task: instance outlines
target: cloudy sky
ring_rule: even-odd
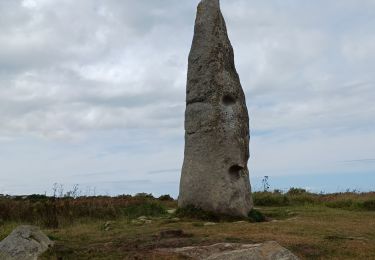
[[[184,143],[183,136],[187,58],[192,38],[197,0],[184,1],[168,0],[0,0],[0,193],[19,194],[51,192],[53,183],[62,183],[67,191],[73,184],[78,184],[83,193],[117,194],[143,192],[177,195]],[[260,189],[262,176],[270,176],[271,188],[305,187],[314,191],[341,191],[347,189],[375,190],[375,0],[220,0],[235,54],[236,64],[247,99],[251,128],[251,158],[249,164],[253,189]]]

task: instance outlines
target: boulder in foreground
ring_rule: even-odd
[[[37,227],[33,226],[24,225],[18,227],[12,231],[10,235],[0,242],[0,260],[37,260],[38,256],[45,252],[49,247],[53,246],[53,242]]]

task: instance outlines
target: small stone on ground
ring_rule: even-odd
[[[207,222],[202,225],[207,226],[212,226],[217,225],[217,223],[211,222]]]

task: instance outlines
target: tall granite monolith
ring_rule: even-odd
[[[239,77],[235,69],[233,49],[227,34],[225,21],[221,13],[219,0],[202,0],[198,5],[192,46],[189,55],[186,100],[185,125],[185,152],[180,184],[180,192],[178,201],[179,207],[194,206],[207,211],[234,216],[246,216],[252,207],[251,191],[247,164],[249,157],[249,119],[243,90],[241,86]]]

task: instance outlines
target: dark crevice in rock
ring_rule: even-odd
[[[206,133],[214,130],[214,128],[202,128],[202,129],[195,131],[186,131],[186,134],[189,135],[193,135],[199,133]]]
[[[236,101],[235,97],[231,96],[233,95],[228,94],[226,95],[224,95],[222,99],[222,103],[226,106],[228,106],[232,105],[236,103]]]
[[[239,179],[241,177],[241,173],[244,168],[242,166],[236,165],[234,165],[230,167],[228,171],[230,175],[233,179]]]
[[[197,133],[197,131],[190,131],[192,132],[187,131],[187,133],[186,131],[187,135],[193,135]]]
[[[196,97],[198,98],[194,98],[190,100],[187,100],[187,105],[190,105],[196,103],[201,103],[205,101],[204,98],[200,97]]]

